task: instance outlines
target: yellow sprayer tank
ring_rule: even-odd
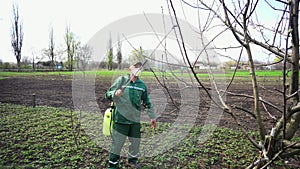
[[[105,111],[104,115],[103,124],[103,134],[106,136],[110,136],[112,130],[112,126],[113,126],[111,119],[112,121],[112,110],[113,109],[109,108]]]

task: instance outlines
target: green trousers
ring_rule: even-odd
[[[115,123],[113,124],[112,137],[112,141],[110,149],[109,161],[108,168],[114,169],[119,168],[120,153],[123,146],[125,142],[127,137],[128,137],[130,143],[128,155],[128,162],[131,163],[136,163],[138,158],[140,144],[141,134],[140,130],[142,125],[138,124],[125,124]]]

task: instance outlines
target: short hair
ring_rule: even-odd
[[[138,62],[133,65],[135,66],[133,67],[138,68],[142,66],[142,62]]]

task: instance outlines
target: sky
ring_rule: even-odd
[[[141,15],[154,13],[161,14],[163,9],[165,14],[167,12],[167,4],[165,0],[108,0],[75,0],[0,0],[0,59],[4,62],[16,62],[10,42],[10,33],[12,13],[12,8],[13,4],[18,4],[20,17],[23,24],[24,40],[23,42],[22,55],[31,58],[39,53],[43,49],[48,47],[49,39],[49,31],[51,27],[53,27],[55,44],[57,48],[62,48],[64,45],[64,37],[66,26],[69,25],[71,30],[82,43],[86,43],[100,30],[107,25],[125,17],[139,14]],[[184,10],[184,16],[180,6],[180,1],[174,1],[174,3],[178,8],[178,17],[184,19],[189,18],[188,22],[192,25],[197,26],[197,21],[196,17],[197,11],[194,10]],[[270,15],[265,15],[266,22],[274,19]]]
[[[12,4],[18,4],[19,8],[19,14],[23,24],[24,38],[22,52],[22,56],[26,56],[30,58],[38,53],[43,49],[48,47],[49,41],[49,30],[53,26],[55,46],[59,47],[64,45],[64,36],[67,25],[70,25],[71,30],[83,44],[87,42],[92,38],[97,31],[109,24],[124,17],[138,14],[151,13],[162,13],[162,8],[167,9],[165,0],[126,0],[111,0],[107,1],[97,0],[81,0],[77,1],[71,0],[9,0],[0,0],[0,45],[0,59],[4,62],[16,62],[15,56],[13,54],[10,42],[11,38],[10,33],[12,13]]]
[[[54,38],[57,45],[63,45],[64,41],[63,37],[65,33],[66,25],[70,25],[71,31],[74,32],[83,43],[87,42],[96,32],[107,24],[127,15],[141,14],[144,12],[160,12],[162,3],[165,1],[155,0],[148,1],[134,0],[125,1],[119,0],[111,0],[107,1],[91,0],[78,1],[70,0],[22,0],[18,1],[4,0],[0,0],[0,34],[1,38],[0,59],[3,61],[15,61],[10,43],[10,32],[12,12],[12,6],[13,2],[17,2],[19,6],[19,11],[24,29],[24,45],[22,49],[23,56],[31,56],[33,51],[37,51],[47,47],[49,39],[49,30],[52,24],[54,31]]]

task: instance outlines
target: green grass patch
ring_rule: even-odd
[[[0,143],[1,147],[0,154],[0,168],[105,168],[107,165],[108,151],[104,149],[96,143],[93,137],[100,137],[95,134],[86,134],[83,125],[78,138],[75,143],[74,131],[76,131],[79,123],[77,118],[78,112],[74,112],[64,108],[42,107],[38,107],[34,108],[17,105],[7,104],[0,104],[0,123],[1,127],[0,132]],[[216,128],[207,141],[203,143],[199,138],[199,133],[213,129],[208,126],[204,127],[198,126],[193,126],[187,136],[183,138],[181,142],[172,148],[159,155],[140,159],[143,168],[236,168],[244,168],[251,163],[253,158],[258,153],[248,140],[240,132],[224,128]],[[142,129],[143,137],[151,137],[164,131],[168,131],[173,126],[169,123],[158,123],[158,127],[156,131],[150,130],[150,123],[142,123]],[[92,125],[93,120],[99,117],[101,113],[95,113],[85,120],[92,120],[87,124]],[[122,158],[121,163],[125,169],[126,158]],[[101,133],[101,126],[97,126],[94,130]],[[180,126],[178,130],[185,129],[185,126]],[[252,132],[251,135],[256,137],[256,133]],[[71,116],[75,123],[71,123]]]
[[[49,76],[50,74],[50,76],[67,75],[73,75],[73,72],[0,72],[0,80],[3,79],[15,77],[22,77],[39,76],[47,76],[45,75]]]
[[[282,76],[282,71],[280,70],[255,70],[256,77],[257,76],[268,76],[266,77],[273,76]],[[236,76],[251,76],[250,71],[248,70],[238,70],[235,75]],[[233,70],[226,70],[225,73],[226,71],[226,76],[232,76],[234,72]]]
[[[12,77],[16,77],[37,76],[42,76],[46,75],[51,76],[57,76],[62,75],[67,76],[71,76],[75,74],[81,74],[84,72],[82,71],[57,71],[53,72],[0,72],[0,79],[8,78]],[[105,70],[99,70],[97,71],[85,71],[84,73],[88,74],[92,74],[98,76],[118,76],[123,75],[128,73],[128,70],[111,70],[113,71]],[[277,77],[282,76],[282,71],[278,70],[256,70],[256,72],[255,72],[257,76],[266,77]],[[172,73],[168,72],[164,73],[160,72],[155,72],[157,76],[161,76],[163,75],[168,76],[172,76],[173,74],[179,76],[189,76],[189,74],[176,71]],[[237,77],[250,77],[250,72],[247,70],[239,70],[235,73]],[[224,73],[214,74],[215,77],[222,76],[231,77],[233,74],[233,70],[225,70]],[[202,77],[207,77],[211,76],[206,72],[208,71],[200,71],[202,72],[197,72],[197,76]],[[146,76],[147,77],[151,76],[152,77],[154,76],[152,72],[148,71],[143,71],[142,76]]]
[[[123,75],[128,73],[128,71],[124,70],[115,70],[111,71],[105,70],[100,70],[96,71],[64,71],[46,72],[0,72],[0,80],[2,79],[14,77],[21,77],[40,76],[68,76],[72,77],[74,75],[79,74],[94,75],[102,77],[107,77],[118,76]],[[143,72],[143,76],[152,76],[154,75],[150,72]]]
[[[78,147],[75,143],[74,134],[76,123],[72,126],[71,119],[71,113],[69,110],[61,108],[43,107],[38,107],[34,108],[7,104],[0,104],[0,110],[1,116],[0,123],[1,127],[0,134],[0,142],[1,146],[0,155],[0,168],[64,168],[83,168],[88,167],[97,168],[96,165],[100,165],[106,161],[107,152],[97,146],[84,134],[80,135],[78,141]],[[73,121],[77,122],[76,117]]]

